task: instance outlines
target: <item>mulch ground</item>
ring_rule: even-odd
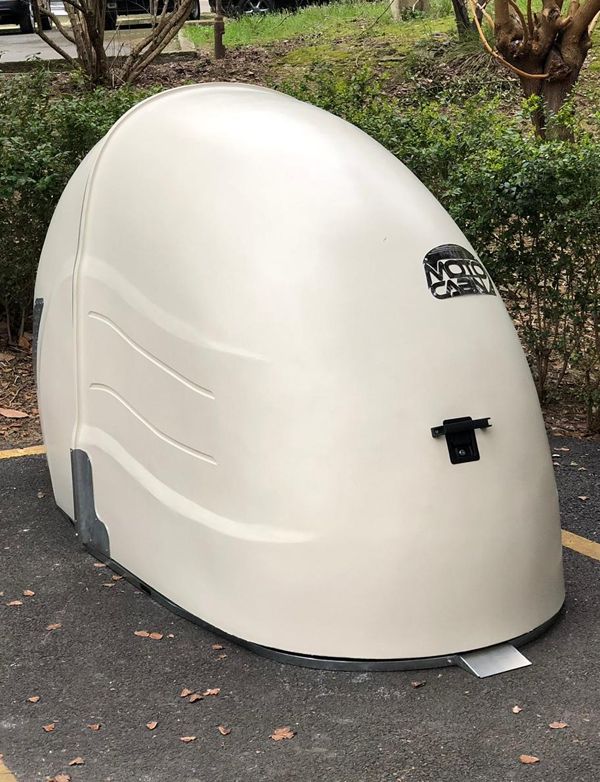
[[[36,392],[33,377],[31,351],[13,350],[0,346],[0,449],[11,448],[39,444],[42,440],[38,414]],[[15,413],[27,415],[19,418],[6,417]]]

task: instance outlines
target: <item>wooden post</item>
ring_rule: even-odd
[[[214,31],[214,53],[215,59],[222,59],[225,55],[225,47],[223,43],[224,25],[222,5],[222,0],[216,0],[215,8]]]

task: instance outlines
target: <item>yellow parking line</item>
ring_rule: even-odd
[[[44,445],[36,445],[36,446],[0,451],[0,459],[7,459],[28,456],[44,454],[46,453],[46,449]]]
[[[4,763],[0,755],[0,782],[17,782],[16,777],[10,771]]]
[[[600,561],[600,543],[595,542],[566,530],[562,530],[562,545],[586,556],[594,559]]]

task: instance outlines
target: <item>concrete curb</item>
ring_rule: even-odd
[[[22,62],[12,62],[3,64],[0,60],[0,73],[26,73],[36,69],[42,65],[50,70],[58,72],[68,71],[72,68],[64,59],[50,60],[42,60],[37,58],[33,58]],[[165,53],[160,54],[154,62],[186,61],[193,60],[197,58],[196,50],[190,42],[192,49],[184,51]],[[107,57],[111,61],[120,57]]]

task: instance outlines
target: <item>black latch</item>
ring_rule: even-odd
[[[453,465],[465,462],[476,461],[480,459],[475,433],[476,429],[490,428],[489,418],[474,419],[467,417],[452,419],[446,419],[441,426],[432,427],[431,432],[434,439],[445,435],[447,443],[450,460]]]

